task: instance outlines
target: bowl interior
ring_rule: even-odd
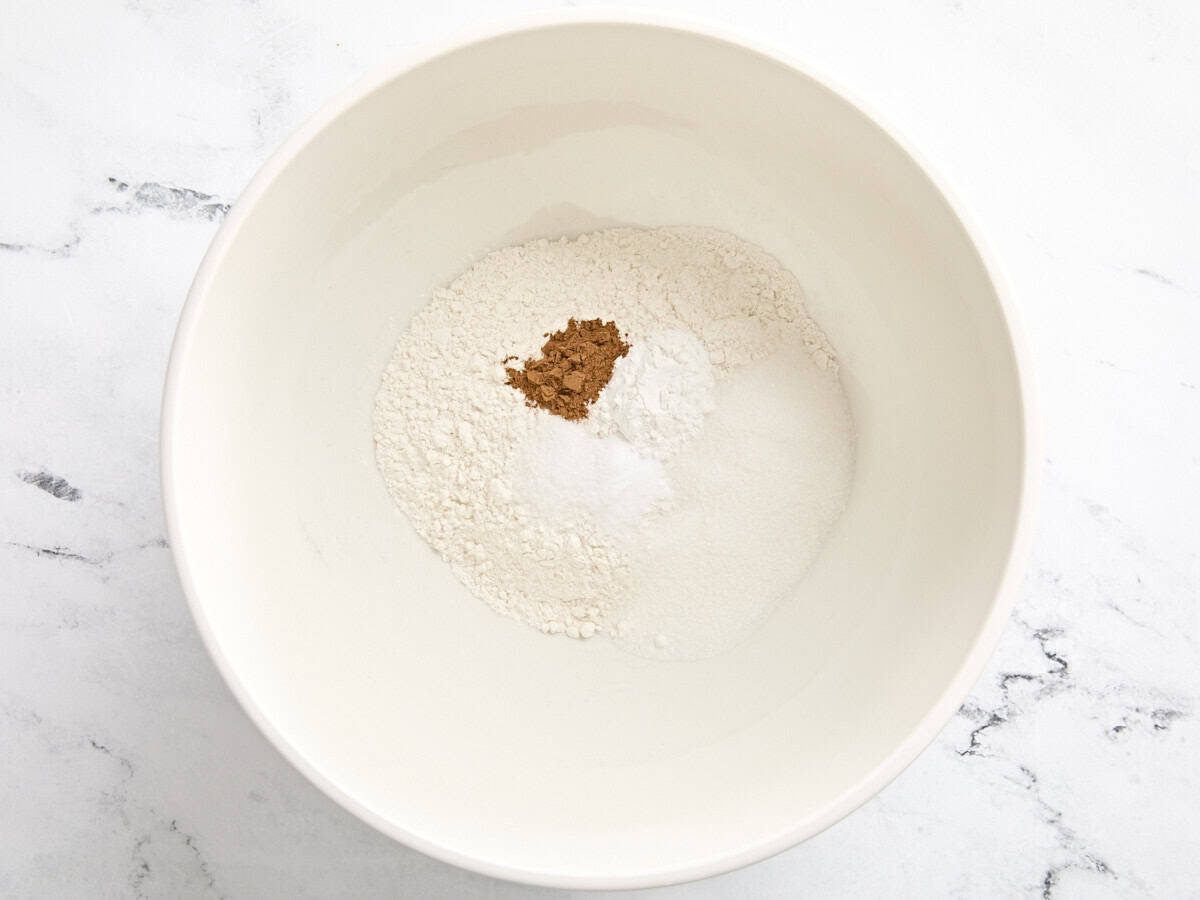
[[[980,256],[943,196],[904,151],[854,107],[806,75],[739,46],[672,28],[594,23],[538,28],[491,38],[427,61],[358,98],[245,197],[197,284],[173,361],[165,424],[164,473],[173,541],[199,621],[225,673],[259,722],[315,780],[373,823],[433,854],[501,875],[551,883],[608,886],[672,881],[751,861],[826,826],[892,777],[940,726],[995,614],[1020,512],[1025,461],[1021,390],[1008,327]],[[496,615],[466,592],[390,501],[373,459],[372,400],[395,341],[429,293],[496,245],[617,225],[704,224],[728,230],[771,251],[800,278],[813,313],[838,349],[858,428],[857,472],[848,511],[808,579],[747,642],[717,659],[687,663],[647,662],[601,641],[552,640]]]

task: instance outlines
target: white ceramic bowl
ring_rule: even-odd
[[[194,282],[175,341],[164,400],[162,475],[171,545],[198,625],[220,669],[245,708],[288,759],[338,802],[388,834],[433,856],[502,878],[573,887],[640,887],[697,878],[762,859],[818,832],[870,797],[908,764],[946,722],[981,670],[1009,610],[1026,544],[1034,478],[1025,366],[997,277],[973,230],[924,167],[868,114],[800,66],[702,30],[654,23],[553,17],[418,58],[359,85],[307,124],[262,169],[224,223]],[[838,348],[859,431],[856,481],[844,520],[807,581],[745,645],[705,663],[655,663],[619,652],[610,642],[554,640],[496,615],[467,593],[391,502],[373,460],[372,401],[394,343],[429,292],[496,245],[619,224],[699,224],[726,229],[770,250],[799,276],[812,311]]]

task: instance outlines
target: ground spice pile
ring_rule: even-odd
[[[539,407],[568,420],[587,418],[589,405],[594,402],[611,378],[615,361],[628,353],[629,345],[622,341],[616,324],[595,319],[580,322],[571,317],[565,329],[546,336],[541,359],[527,359],[521,369],[507,368],[507,384],[521,390],[527,398],[527,405]]]

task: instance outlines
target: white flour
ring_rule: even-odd
[[[797,281],[765,252],[725,233],[697,227],[648,230],[620,229],[496,250],[433,296],[401,338],[383,379],[374,410],[377,459],[392,497],[468,586],[495,609],[543,630],[582,638],[606,632],[644,654],[689,657],[714,653],[743,636],[804,575],[844,505],[852,468],[852,430],[833,350],[803,307]],[[572,423],[525,405],[523,395],[505,383],[503,359],[536,356],[546,333],[563,327],[570,318],[614,320],[632,347],[585,421]]]

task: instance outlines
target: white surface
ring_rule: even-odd
[[[368,65],[480,14],[480,8],[303,10],[215,5],[61,12],[33,6],[8,13],[21,27],[0,32],[4,60],[0,229],[5,403],[0,622],[0,730],[6,776],[0,784],[0,893],[66,896],[521,896],[532,892],[463,873],[391,844],[324,799],[273,753],[229,698],[197,641],[165,552],[154,472],[159,379],[182,294],[221,211],[275,143],[331,93]],[[1106,4],[1034,17],[1024,3],[788,11],[764,6],[739,15],[739,28],[763,34],[874,100],[951,178],[993,235],[1025,317],[1041,378],[1047,454],[1041,526],[1018,612],[972,699],[935,744],[881,796],[822,836],[763,865],[658,896],[847,896],[896,891],[911,896],[1189,896],[1197,884],[1196,829],[1197,579],[1198,297],[1195,54],[1200,24],[1185,6]],[[47,469],[80,489],[79,502],[58,501],[16,474]]]

